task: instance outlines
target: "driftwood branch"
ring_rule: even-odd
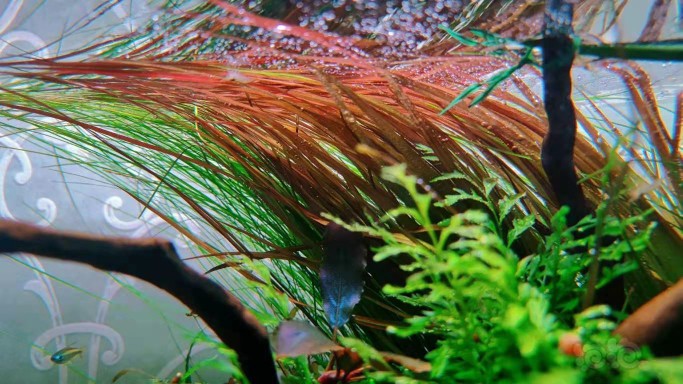
[[[191,269],[182,262],[170,241],[153,238],[142,239],[120,238],[107,238],[54,230],[8,220],[0,220],[0,253],[23,252],[56,259],[84,263],[98,269],[130,275],[148,282],[173,295],[201,318],[213,329],[220,340],[236,352],[243,372],[252,384],[270,384],[278,381],[267,332],[240,302],[217,284]]]
[[[615,330],[615,334],[620,335],[628,345],[634,345],[639,347],[648,345],[657,356],[675,356],[683,353],[683,279],[676,284],[664,291],[642,306],[621,323],[619,327]]]

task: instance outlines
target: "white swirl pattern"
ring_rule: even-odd
[[[141,237],[148,236],[152,228],[156,226],[162,225],[166,222],[149,210],[145,210],[141,217],[130,220],[125,220],[118,217],[116,212],[120,210],[123,206],[123,200],[117,196],[111,196],[105,202],[103,212],[106,222],[115,228],[128,231],[134,231],[130,237]],[[201,234],[201,229],[199,225],[196,221],[184,214],[179,212],[175,212],[171,215],[175,221],[180,222],[187,226],[190,232],[196,235]],[[186,236],[179,234],[176,238],[176,245],[182,247],[187,247],[189,242]]]
[[[4,33],[10,26],[13,22],[23,5],[23,0],[11,0],[9,4],[6,7],[4,12],[0,16],[0,34]]]
[[[36,257],[28,255],[22,255],[27,264],[31,265],[36,277],[34,280],[30,280],[24,285],[24,289],[35,293],[43,302],[46,306],[50,315],[52,328],[46,332],[53,332],[61,327],[63,323],[61,309],[50,278],[46,276],[44,267]],[[31,360],[34,366],[38,369],[45,370],[50,368],[54,365],[49,362],[49,356],[47,356],[47,363],[44,358],[46,356],[32,347],[31,352]],[[49,340],[54,340],[57,350],[64,348],[66,344],[65,334],[57,334]],[[61,366],[59,369],[59,384],[67,383],[68,373],[65,367]],[[41,335],[33,343],[44,350],[47,344],[41,342]]]
[[[15,219],[8,206],[3,187],[7,184],[5,179],[8,174],[9,167],[13,159],[17,159],[21,167],[21,171],[17,172],[14,178],[15,182],[21,185],[25,184],[31,179],[33,172],[32,164],[26,151],[21,147],[21,143],[25,139],[21,138],[15,140],[7,136],[1,136],[0,141],[4,147],[9,148],[0,158],[0,198],[0,217],[6,218]],[[36,208],[43,213],[42,218],[37,224],[43,226],[48,226],[55,220],[57,213],[57,207],[54,201],[46,197],[41,197],[36,202]]]
[[[36,370],[50,372],[56,369],[57,379],[47,379],[43,382],[69,383],[69,367],[65,365],[56,365],[51,362],[49,351],[58,350],[70,345],[69,338],[78,335],[90,335],[89,343],[83,346],[87,363],[87,382],[108,382],[112,377],[98,377],[100,365],[114,366],[121,362],[126,351],[126,346],[121,332],[107,324],[110,306],[122,288],[120,281],[129,286],[136,286],[134,279],[118,275],[96,274],[107,278],[93,320],[83,321],[86,311],[79,312],[78,320],[67,322],[51,276],[46,270],[53,262],[44,264],[34,256],[22,254],[19,258],[33,273],[33,277],[23,284],[23,290],[34,294],[46,308],[49,319],[49,328],[35,337],[30,350],[30,362]],[[32,157],[24,146],[32,140],[32,134],[0,131],[0,218],[19,219],[24,215],[12,211],[22,205],[22,201],[10,201],[7,192],[8,185],[14,185],[18,188],[29,188],[42,191],[50,191],[44,180],[35,178]],[[45,58],[50,56],[50,49],[45,46],[45,40],[29,30],[11,30],[23,8],[35,7],[40,1],[10,0],[3,8],[0,0],[0,58],[8,48],[20,43],[31,45],[31,55]],[[120,213],[124,205],[123,199],[117,196],[109,196],[103,199],[101,222],[98,226],[101,232],[125,232],[127,236],[138,237],[148,236],[154,228],[164,224],[163,220],[147,209],[140,218],[122,219]],[[32,205],[39,216],[35,223],[42,226],[53,226],[58,218],[58,205],[54,198],[39,195]],[[159,371],[160,377],[166,377],[174,374],[186,357],[187,350],[174,355],[162,350],[160,354],[171,360]],[[81,149],[52,136],[39,133],[42,141],[53,144],[80,158],[87,158],[87,153]],[[113,14],[123,21],[124,32],[129,32],[137,26],[120,2],[112,8]],[[186,224],[192,233],[199,233],[200,227],[182,214],[174,212],[173,219]],[[192,350],[192,356],[208,349],[210,345],[198,344]],[[43,122],[51,124],[65,124],[46,117]],[[177,235],[178,244],[182,246],[186,244],[184,236]],[[138,367],[156,371],[160,370],[156,367]],[[93,0],[92,5],[101,4],[100,0]],[[35,184],[43,187],[35,189]],[[24,200],[29,197],[19,195]]]
[[[81,322],[79,323],[70,323],[54,327],[46,331],[35,340],[35,345],[40,348],[45,347],[52,341],[70,334],[86,333],[104,337],[109,341],[112,348],[102,353],[102,360],[105,364],[112,365],[119,361],[124,351],[124,345],[123,340],[120,334],[108,326],[91,322]],[[31,352],[31,358],[34,365],[37,369],[45,370],[53,368],[54,366],[50,359],[50,355],[46,355],[34,348]]]

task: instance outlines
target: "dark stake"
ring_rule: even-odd
[[[549,127],[543,142],[541,157],[543,167],[559,204],[568,206],[570,210],[567,219],[567,225],[573,226],[586,216],[592,213],[592,209],[588,204],[583,191],[579,184],[574,162],[574,149],[577,124],[575,111],[571,96],[572,89],[571,72],[575,51],[572,37],[573,3],[567,0],[549,0],[546,5],[542,43],[542,69],[544,85],[544,104],[547,115]],[[617,278],[600,292],[597,301],[619,309],[625,301],[623,278]],[[585,306],[593,303],[599,268],[599,262],[596,257],[589,273],[589,290],[583,301]],[[614,239],[602,238],[603,245]]]
[[[590,213],[584,194],[578,182],[573,156],[577,125],[574,107],[571,97],[572,86],[571,77],[571,69],[574,57],[574,46],[570,36],[572,29],[573,5],[563,0],[550,0],[546,6],[544,34],[542,42],[542,69],[544,85],[544,102],[549,124],[549,128],[543,142],[541,157],[544,170],[551,184],[559,204],[569,206],[568,225],[573,226],[582,218]]]

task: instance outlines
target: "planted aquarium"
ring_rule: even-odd
[[[683,120],[683,9],[679,0],[440,0],[436,1],[274,0],[237,1],[219,0],[0,0],[0,275],[0,370],[3,383],[384,384],[519,383],[683,383],[683,163],[681,159]]]

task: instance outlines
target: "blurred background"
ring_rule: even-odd
[[[120,275],[104,273],[75,263],[56,262],[27,255],[0,258],[0,368],[2,383],[108,383],[121,369],[138,368],[160,378],[167,378],[183,370],[191,343],[201,329],[194,317],[185,316],[187,310],[167,294],[145,283]],[[0,217],[21,220],[51,227],[99,234],[135,237],[161,236],[174,239],[181,254],[187,254],[187,244],[160,219],[148,210],[142,214],[138,203],[79,165],[69,164],[58,158],[48,145],[31,143],[32,127],[12,122],[16,129],[0,128]],[[43,57],[71,52],[105,38],[131,32],[154,17],[154,6],[139,0],[108,2],[97,0],[74,1],[68,0],[0,0],[0,56],[5,58],[27,52]],[[67,365],[54,365],[49,357],[62,346],[82,348],[85,352]],[[211,357],[209,345],[197,342],[190,353],[199,358]],[[149,382],[149,378],[129,374],[119,380],[123,383]],[[78,151],[69,144],[52,140],[53,146]],[[210,382],[219,382],[208,373],[201,377]]]
[[[212,356],[215,352],[208,344],[199,342],[190,347],[202,327],[193,317],[184,315],[188,311],[166,294],[142,282],[119,275],[103,273],[77,264],[50,261],[26,255],[0,258],[0,370],[3,383],[75,383],[110,382],[117,372],[134,367],[161,378],[167,378],[184,369],[188,355],[198,359]],[[45,146],[32,143],[32,127],[12,124],[16,129],[0,128],[0,217],[21,220],[57,228],[109,235],[137,237],[160,236],[174,239],[182,254],[190,254],[184,239],[151,212],[142,210],[140,204],[77,164],[67,164]],[[0,0],[0,58],[29,52],[42,58],[73,51],[108,37],[128,33],[155,20],[158,16],[155,4],[139,0],[104,2],[100,0]],[[605,77],[599,73],[578,69],[574,74],[577,89],[590,95],[610,97],[614,100],[610,118],[625,119],[631,114],[628,103],[620,103],[623,85],[618,79]],[[680,91],[682,66],[668,63],[644,63],[657,90],[664,121],[673,125],[673,105],[676,93]],[[647,0],[630,1],[619,22],[607,35],[614,41],[634,41],[641,31],[651,2]],[[84,348],[83,356],[68,365],[53,365],[49,356],[63,346]],[[678,12],[671,12],[661,38],[681,38]],[[78,151],[75,146],[46,137],[54,147]],[[120,382],[147,382],[141,378],[125,377]],[[220,382],[208,372],[201,377],[208,382]]]

